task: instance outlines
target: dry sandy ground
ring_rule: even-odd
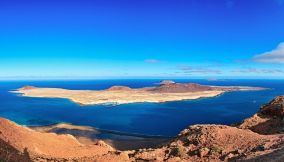
[[[36,89],[20,90],[18,92],[23,94],[23,96],[34,97],[62,98],[70,99],[72,101],[83,105],[106,104],[124,104],[128,103],[151,102],[156,103],[158,102],[175,101],[191,99],[197,99],[203,97],[213,97],[221,94],[225,91],[203,91],[199,92],[177,93],[155,93],[142,90],[132,89],[134,90],[109,90],[101,91],[79,90],[69,90],[57,88],[34,88]]]
[[[202,85],[191,83],[169,83],[169,84],[157,86],[158,87],[150,87],[133,89],[128,87],[122,86],[114,86],[108,89],[96,91],[97,90],[70,90],[58,88],[39,88],[27,86],[19,89],[14,93],[19,93],[24,96],[33,97],[60,98],[65,98],[82,105],[109,104],[120,104],[133,103],[150,102],[155,103],[171,101],[190,100],[207,97],[214,97],[219,95],[225,92],[233,91],[250,90],[263,90],[263,88],[253,87],[231,86],[210,86]]]

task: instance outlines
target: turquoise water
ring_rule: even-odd
[[[108,130],[120,131],[128,133],[135,133],[151,135],[174,136],[187,126],[193,124],[208,124],[212,123],[219,124],[230,124],[239,122],[257,112],[261,104],[266,103],[276,96],[280,95],[284,95],[284,80],[230,80],[218,81],[196,80],[175,80],[178,82],[192,82],[210,85],[233,85],[256,86],[271,88],[270,90],[258,91],[247,91],[226,93],[217,97],[200,99],[198,100],[160,103],[149,103],[129,104],[113,106],[100,105],[92,106],[81,106],[69,101],[65,99],[57,99],[22,97],[9,92],[10,91],[21,87],[27,85],[42,87],[54,87],[72,89],[84,89],[96,90],[108,88],[114,85],[122,85],[129,86],[133,88],[149,86],[155,86],[160,80],[76,80],[72,81],[0,81],[0,116],[17,122],[18,124],[31,126],[40,125],[46,125],[65,122],[77,125],[86,125]]]

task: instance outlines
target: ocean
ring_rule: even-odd
[[[105,130],[118,131],[133,134],[169,136],[170,137],[175,136],[182,130],[192,124],[224,124],[228,125],[239,122],[257,112],[262,104],[267,103],[276,96],[280,95],[284,95],[284,80],[218,80],[214,81],[202,80],[174,80],[177,82],[191,82],[209,85],[232,86],[255,86],[269,88],[269,90],[257,91],[249,91],[229,92],[216,97],[174,102],[156,103],[141,103],[118,105],[103,105],[81,106],[66,99],[24,97],[8,92],[27,85],[42,87],[52,87],[70,89],[93,90],[99,90],[108,88],[114,85],[121,85],[136,88],[148,86],[156,86],[160,80],[145,79],[143,80],[139,79],[124,80],[68,80],[32,81],[0,81],[0,116],[11,120],[21,125],[32,126],[40,126],[54,124],[63,122],[78,125],[90,126]]]

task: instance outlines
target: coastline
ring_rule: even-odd
[[[171,84],[156,86],[158,87],[151,87],[137,88],[135,89],[124,86],[114,86],[104,90],[70,90],[59,88],[39,88],[35,87],[27,86],[20,88],[16,91],[11,91],[12,93],[16,93],[22,96],[27,97],[52,98],[64,98],[81,105],[98,105],[102,104],[109,105],[114,105],[134,103],[145,103],[143,102],[158,103],[175,101],[190,100],[194,100],[202,98],[206,98],[215,97],[227,92],[238,91],[249,91],[265,90],[267,89],[258,87],[238,86],[213,86],[201,85],[193,83],[188,83],[184,84],[178,83],[169,83]]]
[[[251,117],[234,126],[230,126],[210,124],[199,124],[190,126],[184,129],[174,138],[167,141],[156,141],[160,143],[153,147],[143,148],[140,147],[155,141],[150,139],[138,142],[131,140],[121,143],[114,141],[107,140],[103,141],[99,140],[90,140],[69,134],[68,131],[62,133],[62,129],[73,131],[80,130],[84,135],[88,131],[98,131],[97,129],[90,127],[70,125],[71,124],[60,124],[38,128],[38,130],[22,126],[3,118],[0,118],[0,150],[4,150],[0,155],[0,159],[7,159],[11,158],[15,161],[47,161],[51,160],[60,161],[100,161],[105,162],[114,161],[112,162],[121,161],[128,162],[140,160],[147,161],[165,161],[169,162],[188,161],[253,161],[270,161],[284,159],[283,153],[284,149],[283,119],[284,115],[284,96],[279,96],[269,103],[262,106],[257,114]],[[127,150],[127,146],[137,144],[137,148]],[[111,146],[125,147],[125,151],[121,151]],[[53,128],[61,133],[51,131]]]
[[[33,90],[21,90],[11,92],[13,93],[17,93],[24,97],[52,98],[61,98],[68,99],[73,102],[82,105],[104,105],[102,104],[111,105],[127,104],[134,103],[145,103],[143,102],[158,103],[175,101],[190,100],[196,100],[194,99],[213,97],[223,94],[226,91],[203,91],[199,92],[179,93],[151,93],[142,91],[138,91],[134,90],[130,92],[121,92],[93,91],[85,90],[87,91],[82,90],[78,91],[79,90],[70,90],[66,91],[65,89],[49,88],[38,88]],[[81,97],[86,96],[88,97]]]
[[[40,132],[45,133],[68,134],[72,135],[81,143],[88,145],[94,144],[98,142],[98,140],[102,140],[109,145],[118,150],[124,151],[125,150],[132,150],[142,148],[156,148],[174,139],[176,137],[170,137],[155,135],[147,135],[134,133],[130,133],[117,131],[100,129],[88,126],[82,126],[74,125],[66,123],[60,123],[58,124],[42,126],[27,126],[31,129]]]

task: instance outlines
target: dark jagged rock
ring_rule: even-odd
[[[274,116],[283,118],[284,116],[284,96],[278,96],[269,103],[262,106],[260,112],[261,114],[269,116]]]
[[[12,146],[11,145],[10,143],[5,141],[1,139],[0,140],[0,161],[2,162],[3,159],[3,162],[9,162],[11,161],[16,162],[20,161],[23,162],[30,162],[32,161],[29,156],[29,152],[28,154],[27,149],[24,149],[23,153],[22,153],[18,150]]]

